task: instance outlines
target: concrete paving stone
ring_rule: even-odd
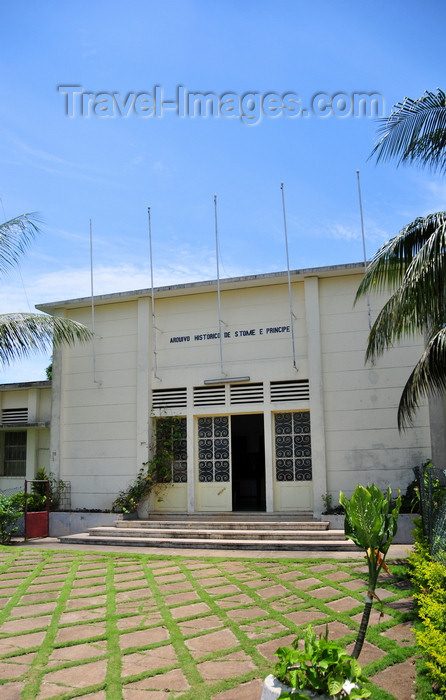
[[[47,663],[48,667],[56,666],[71,661],[73,662],[102,656],[107,652],[107,642],[105,641],[99,641],[58,648],[52,652]],[[79,669],[82,670],[82,665]]]
[[[231,619],[236,620],[242,620],[251,619],[259,617],[267,617],[268,613],[263,609],[258,606],[253,606],[248,608],[241,608],[228,610],[227,614]]]
[[[168,693],[174,691],[187,691],[190,687],[190,686],[183,672],[179,669],[173,669],[173,670],[138,681],[123,686],[123,693],[125,698],[128,690],[138,691],[139,690],[160,690]],[[131,698],[138,697],[135,695],[130,695],[127,697]],[[143,699],[148,696],[142,695]]]
[[[179,572],[178,573],[168,574],[157,577],[156,580],[157,584],[163,584],[175,582],[185,581],[186,579],[185,575],[183,573]]]
[[[169,638],[169,632],[164,626],[135,631],[122,633],[119,638],[119,645],[122,650],[134,647],[142,647],[165,641]]]
[[[231,561],[224,561],[218,564],[220,568],[230,573],[238,574],[247,570],[247,568],[245,564],[241,562]]]
[[[106,692],[107,691],[104,690],[91,693],[83,694],[82,696],[83,700],[106,700]]]
[[[356,590],[363,588],[367,586],[366,582],[360,579],[353,579],[355,580],[344,582],[342,582],[342,586],[348,589],[353,591]]]
[[[159,586],[159,589],[162,594],[165,594],[170,592],[179,591],[192,590],[193,588],[192,584],[189,581],[185,580],[174,583],[163,584]]]
[[[160,564],[160,566],[155,568],[153,572],[155,577],[174,574],[182,573],[180,569],[176,564],[172,564],[168,566],[164,562],[164,566]],[[152,568],[149,564],[149,568]]]
[[[207,593],[213,596],[218,596],[240,592],[240,589],[234,584],[229,584],[221,586],[217,586],[213,588],[208,588]]]
[[[186,641],[186,645],[195,659],[213,652],[239,646],[239,641],[232,631],[224,629],[195,637]]]
[[[401,613],[408,613],[412,612],[414,607],[414,603],[413,598],[409,597],[408,598],[404,598],[394,601],[387,603],[386,602],[386,606]]]
[[[416,672],[414,659],[409,659],[402,663],[388,667],[382,671],[377,673],[369,679],[375,684],[392,695],[397,700],[408,700],[415,696],[415,685]]]
[[[374,625],[393,619],[391,616],[385,613],[381,614],[380,605],[374,604],[371,611],[370,615],[369,624]],[[351,617],[351,619],[360,625],[363,613],[362,611]]]
[[[5,622],[0,628],[0,633],[5,634],[23,632],[41,628],[46,628],[49,624],[51,620],[51,616],[38,616],[40,617],[28,618],[23,618]]]
[[[91,596],[106,595],[106,589],[104,585],[100,584],[99,585],[89,586],[86,587],[72,588],[70,598]]]
[[[28,671],[28,667],[21,664],[17,664],[12,662],[4,661],[0,661],[0,678],[3,680],[15,680],[22,676],[22,675]],[[1,690],[3,686],[0,686],[0,698],[1,696]]]
[[[183,691],[173,691],[171,692],[167,690],[148,690],[133,688],[133,684],[129,684],[124,686],[122,691],[124,700],[165,700],[168,698],[174,698],[183,694]]]
[[[238,579],[243,582],[262,578],[262,576],[260,573],[251,571],[249,570],[250,571],[242,572],[238,573],[237,576]]]
[[[194,578],[198,580],[205,578],[211,578],[218,577],[222,576],[221,570],[215,567],[210,567],[208,563],[207,568],[201,569],[197,569],[194,573]]]
[[[41,571],[38,578],[47,578],[51,579],[57,576],[60,577],[66,577],[70,571],[69,567],[60,566],[56,567],[49,567],[45,566]]]
[[[38,698],[46,698],[57,693],[53,692],[58,688],[58,693],[67,692],[67,689],[78,689],[96,685],[105,681],[107,665],[106,659],[103,659],[74,666],[46,673],[41,684],[40,692]]]
[[[325,635],[327,625],[328,627],[328,636],[329,640],[333,640],[338,639],[347,635],[348,634],[355,634],[357,633],[344,624],[336,620],[314,626],[314,630],[318,637],[320,635]]]
[[[23,578],[16,578],[15,574],[8,577],[8,575],[3,573],[1,574],[2,580],[2,585],[14,588],[16,590],[23,582]]]
[[[358,659],[360,664],[363,669],[366,665],[378,660],[387,654],[387,653],[376,646],[366,641],[365,640]],[[354,642],[352,642],[346,646],[346,650],[348,654],[351,654],[354,648]],[[372,680],[371,678],[368,680]],[[407,698],[403,699],[407,700]]]
[[[21,696],[25,683],[23,682],[12,682],[0,686],[2,700],[19,700]]]
[[[380,600],[384,600],[395,595],[395,593],[384,588],[375,588],[375,593],[378,597]]]
[[[116,586],[117,583],[122,583],[129,582],[133,581],[146,580],[146,579],[143,573],[139,571],[130,571],[132,572],[118,573],[115,572],[113,578]]]
[[[60,588],[60,582],[56,582],[40,584],[31,583],[28,588],[28,592],[32,593],[41,591],[55,593],[59,592]]]
[[[228,581],[226,577],[219,575],[221,576],[209,577],[204,577],[203,579],[199,578],[196,578],[200,585],[207,589],[208,587],[212,586],[216,586],[226,584]]]
[[[146,616],[141,614],[128,617],[124,617],[117,620],[117,626],[119,630],[125,630],[131,628],[139,628],[145,626]]]
[[[196,600],[200,598],[197,592],[192,590],[190,591],[182,592],[168,595],[164,597],[164,601],[167,606],[174,606],[183,603],[189,602],[192,600]]]
[[[324,600],[330,598],[334,596],[339,596],[340,594],[339,590],[335,589],[330,586],[323,586],[323,587],[312,590],[308,593],[311,597]]]
[[[99,596],[75,597],[71,597],[66,601],[66,605],[65,607],[67,611],[72,610],[80,610],[82,609],[100,605],[104,606],[106,603],[106,595],[97,595]]]
[[[21,604],[27,603],[42,602],[47,602],[57,600],[57,591],[40,591],[42,592],[28,593],[22,596],[18,602]]]
[[[178,660],[173,645],[169,644],[164,646],[160,646],[155,649],[138,651],[128,654],[122,656],[122,665],[121,676],[123,677],[135,675],[160,668],[171,666],[178,664]]]
[[[241,605],[248,604],[252,603],[252,598],[244,593],[240,593],[223,599],[219,601],[219,606],[224,609],[231,608]]]
[[[26,605],[14,607],[10,612],[10,617],[27,617],[39,615],[43,615],[47,613],[52,613],[57,605],[57,601],[51,601],[53,602],[41,603],[37,603],[33,605]]]
[[[11,586],[6,587],[0,587],[0,596],[3,601],[4,597],[14,595],[17,591],[17,587],[13,586]]]
[[[333,564],[327,563],[323,563],[315,566],[310,566],[308,567],[308,571],[313,572],[320,573],[328,571],[331,571],[336,568]]]
[[[296,638],[296,634],[288,634],[278,638],[259,644],[257,647],[258,652],[268,660],[272,664],[276,663],[278,659],[275,655],[275,653],[279,647],[289,646],[293,643]]]
[[[106,631],[106,623],[105,622],[98,622],[94,624],[83,624],[71,626],[72,627],[59,628],[55,641],[58,644],[71,641],[76,641],[85,640],[89,638],[105,635]]]
[[[37,632],[8,637],[0,640],[0,656],[13,653],[14,652],[40,646],[45,638],[46,632],[43,631]]]
[[[287,571],[278,575],[278,578],[285,581],[293,581],[299,578],[303,574],[297,570],[293,570],[291,571]]]
[[[230,653],[226,656],[221,657],[215,660],[207,661],[197,664],[197,669],[200,674],[206,683],[212,683],[218,680],[233,678],[253,670],[256,668],[251,659],[244,651],[240,651]]]
[[[339,582],[337,581],[342,582],[346,581],[350,579],[350,575],[347,573],[343,571],[335,571],[330,573],[324,574],[324,578],[328,579],[329,580]]]
[[[265,599],[274,597],[283,596],[289,593],[288,589],[281,585],[278,584],[265,588],[257,590],[258,595]]]
[[[263,685],[263,681],[260,679],[256,679],[249,682],[238,685],[236,688],[230,690],[224,691],[212,696],[212,700],[258,700],[261,696]]]
[[[208,630],[218,628],[222,628],[223,624],[221,620],[215,615],[208,615],[208,616],[196,618],[178,623],[178,625],[184,637],[190,634],[195,634],[201,630]]]
[[[313,577],[309,577],[302,579],[293,581],[293,586],[299,589],[300,590],[306,590],[310,588],[315,585],[319,585],[321,584],[320,580]]]
[[[331,602],[326,603],[326,606],[330,608],[335,612],[344,612],[356,608],[363,603],[350,596],[346,596],[335,600]]]
[[[326,614],[316,609],[310,609],[303,609],[289,613],[285,614],[285,617],[295,624],[298,625],[307,625],[314,622],[315,620],[322,619],[328,617]]]
[[[248,581],[243,582],[245,586],[251,589],[255,590],[261,588],[265,588],[268,584],[271,585],[275,585],[276,583],[277,582],[261,577],[263,578],[259,578]]]
[[[173,619],[179,619],[193,616],[208,612],[210,612],[210,609],[208,605],[202,602],[170,609]]]
[[[194,560],[196,559],[190,560],[185,559],[184,558],[183,563],[189,570],[195,570],[205,568],[209,567],[208,566],[208,564],[206,560]]]
[[[135,588],[135,589],[117,592],[115,598],[117,603],[129,601],[134,600],[144,600],[153,599],[153,595],[151,591],[147,588]]]
[[[381,637],[382,636],[397,642],[399,646],[411,646],[415,644],[415,638],[414,633],[412,628],[414,623],[412,621],[400,623],[381,633]]]
[[[272,621],[270,619],[253,622],[245,625],[240,625],[240,630],[244,632],[250,639],[259,639],[269,637],[274,634],[277,634],[288,629],[283,625],[276,621]]]
[[[290,594],[282,598],[282,599],[270,602],[270,605],[273,609],[280,612],[292,610],[303,603],[302,598],[301,598],[294,594]]]
[[[131,601],[129,602],[121,603],[116,606],[116,611],[118,616],[132,614],[144,614],[148,620],[156,621],[157,619],[161,619],[161,615],[154,604],[147,601]]]
[[[104,618],[106,613],[105,607],[100,607],[94,609],[88,610],[84,609],[75,610],[68,612],[62,613],[60,617],[59,624],[63,625],[72,623],[77,622],[85,621],[85,622],[94,620]]]

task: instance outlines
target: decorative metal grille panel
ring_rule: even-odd
[[[173,458],[171,465],[172,473],[172,483],[187,483],[187,419],[184,417],[175,417],[175,422],[171,425],[171,419],[167,418],[160,418],[156,420],[157,429],[161,430],[164,440],[167,435],[169,443],[171,438],[171,442]]]
[[[27,424],[28,420],[28,408],[13,408],[9,409],[2,409],[2,423],[7,425],[20,424]]]
[[[310,414],[307,410],[303,412],[288,412],[275,414],[275,440],[276,474],[276,481],[312,481]]]
[[[230,401],[232,405],[246,403],[252,404],[257,403],[263,403],[263,383],[254,383],[250,384],[230,385]]]
[[[214,417],[198,417],[198,456],[199,482],[228,482],[230,479],[230,449],[229,420],[228,416],[218,416]]]
[[[292,401],[309,400],[309,384],[308,380],[297,380],[295,381],[287,381],[271,382],[270,389],[270,394],[271,402],[281,402]]]
[[[225,387],[224,385],[200,387],[194,387],[194,406],[218,406],[225,405],[226,398]]]
[[[187,389],[185,388],[155,389],[152,393],[152,403],[153,409],[172,408],[187,408]]]

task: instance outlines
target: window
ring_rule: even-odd
[[[311,481],[312,477],[311,448],[310,414],[307,410],[300,412],[288,412],[275,414],[275,446],[276,480],[281,482],[286,481]]]
[[[218,416],[214,417],[202,417],[198,418],[198,466],[199,472],[198,474],[199,482],[228,482],[230,479],[230,467],[229,420],[228,416]]]
[[[26,476],[26,455],[27,435],[26,431],[7,431],[3,433],[4,440],[3,443],[3,476]]]
[[[170,480],[174,483],[187,483],[187,424],[185,416],[184,417],[160,418],[156,420],[156,452],[158,457],[163,461],[163,455],[169,455],[169,459],[173,454],[173,459],[170,463],[171,467],[171,478],[165,477],[166,481]]]

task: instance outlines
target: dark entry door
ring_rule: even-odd
[[[265,474],[264,429],[263,414],[250,414],[248,415],[232,415],[231,420],[232,486],[232,511],[266,511]]]

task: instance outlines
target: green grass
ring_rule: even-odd
[[[94,696],[95,692],[109,700],[131,699],[133,689],[140,687],[162,691],[168,688],[170,697],[185,700],[211,700],[221,693],[267,675],[275,663],[266,657],[283,643],[282,639],[303,631],[307,623],[295,614],[312,611],[314,626],[335,622],[344,626],[339,642],[345,647],[354,641],[359,625],[353,617],[362,612],[366,585],[354,586],[364,581],[363,561],[322,559],[273,559],[150,556],[140,552],[127,554],[37,550],[21,547],[0,547],[0,692],[25,700],[46,697],[61,699]],[[384,592],[381,608],[386,617],[379,622],[376,610],[366,638],[378,651],[379,658],[363,667],[369,679],[376,673],[415,655],[415,646],[402,646],[381,633],[411,618],[411,613],[392,607],[412,595],[406,584],[405,562],[398,562],[390,576],[384,575],[379,585]],[[369,681],[373,699],[391,700],[395,698]],[[347,610],[337,610],[336,600],[348,597],[355,601]],[[301,586],[307,578],[315,579],[307,589]],[[321,597],[317,592],[326,586],[330,588]],[[234,672],[225,670],[230,662]]]

